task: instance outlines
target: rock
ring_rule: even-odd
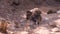
[[[47,28],[43,27],[42,28],[36,29],[35,28],[34,33],[43,34],[50,34],[50,32]]]
[[[60,13],[60,10],[58,10],[57,13]]]
[[[26,31],[16,31],[15,34],[28,34],[28,32]]]
[[[58,19],[53,22],[55,22],[57,27],[60,27],[60,19]]]
[[[0,34],[4,34],[2,33],[0,32]]]
[[[53,33],[56,34],[60,34],[60,32],[55,32],[57,33]]]
[[[48,14],[53,14],[57,12],[55,11],[49,10],[47,13]]]
[[[22,31],[21,34],[28,34],[28,32],[24,31]]]
[[[14,32],[12,31],[7,30],[7,33],[10,34],[14,34]]]
[[[56,27],[52,29],[52,32],[59,32],[60,30]]]
[[[39,10],[39,8],[35,8],[29,11],[33,12],[37,10]]]

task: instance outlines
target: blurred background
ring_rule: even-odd
[[[60,34],[60,0],[0,0],[0,21],[3,20],[5,20],[9,22],[7,28],[8,26],[7,31],[8,33],[7,34]],[[42,21],[40,25],[39,26],[31,24],[33,23],[35,22],[27,22],[30,24],[26,25],[27,24],[26,21],[26,17],[25,19],[26,15],[26,11],[29,10],[34,9],[35,8],[39,8],[42,13],[41,16],[42,14]],[[51,10],[54,12],[58,12],[54,14],[55,13],[51,14],[47,14],[47,13],[50,9]],[[0,34],[4,34],[5,33],[0,33]],[[17,26],[16,27],[16,25],[17,25]],[[57,31],[57,32],[56,33],[56,31]],[[44,32],[45,33],[43,33],[43,32]],[[46,33],[46,32],[47,32],[48,33]]]

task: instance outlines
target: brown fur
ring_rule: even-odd
[[[27,17],[25,18],[29,18],[26,20],[30,20],[34,22],[35,22],[35,25],[37,21],[37,23],[41,22],[42,18],[41,15],[41,11],[39,10],[36,11],[34,11],[34,13],[30,11],[27,11]]]

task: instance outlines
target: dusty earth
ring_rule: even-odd
[[[60,1],[58,0],[59,1],[55,0],[0,0],[0,22],[1,24],[1,20],[7,20],[5,21],[9,22],[7,27],[7,31],[6,29],[7,33],[3,33],[1,31],[0,34],[60,34],[60,10],[59,12],[60,8]],[[39,8],[42,13],[41,15],[42,17],[42,22],[41,20],[40,25],[33,25],[34,22],[30,21],[29,20],[27,24],[26,21],[27,23],[26,18],[26,11],[29,10],[30,10],[34,8]],[[56,12],[58,13],[48,14],[47,15],[48,10],[58,11]]]

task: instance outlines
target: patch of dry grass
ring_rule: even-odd
[[[4,20],[2,20],[0,24],[0,32],[5,33],[7,33],[7,30],[6,32],[7,28],[7,22]]]

